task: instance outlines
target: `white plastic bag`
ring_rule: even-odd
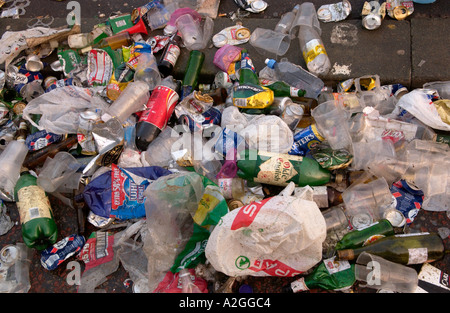
[[[420,89],[416,89],[405,95],[400,99],[397,105],[410,113],[419,120],[426,125],[434,129],[442,130],[446,131],[450,131],[450,125],[443,122],[434,104],[427,93]]]
[[[34,126],[41,130],[45,129],[47,132],[51,132],[57,134],[77,134],[79,123],[79,114],[87,109],[100,109],[105,111],[107,107],[106,102],[98,96],[95,96],[95,90],[86,88],[71,86],[65,86],[44,94],[34,99],[28,103],[23,112],[23,118],[27,120]],[[38,125],[32,119],[32,114],[42,114]]]
[[[314,202],[290,196],[276,196],[261,201],[253,202],[238,209],[233,210],[222,217],[222,221],[215,227],[210,236],[205,251],[208,260],[216,270],[232,277],[248,275],[253,276],[269,276],[292,277],[308,270],[322,260],[322,244],[326,237],[326,222],[316,203]]]

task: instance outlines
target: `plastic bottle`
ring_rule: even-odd
[[[323,169],[317,161],[311,158],[288,155],[289,154],[274,153],[252,150],[245,150],[241,152],[241,156],[237,163],[238,168],[237,175],[242,178],[248,181],[253,182],[265,183],[271,185],[286,186],[292,181],[298,186],[303,187],[307,185],[312,186],[320,186],[330,182],[341,179],[336,175],[332,174],[329,170]]]
[[[179,98],[177,91],[177,85],[172,76],[167,76],[161,83],[161,84],[154,89],[148,101],[146,110],[142,114],[136,124],[136,136],[135,140],[136,146],[139,150],[143,151],[147,150],[148,146],[159,134],[166,126],[174,110]]]
[[[355,260],[361,253],[366,252],[370,254],[376,255],[393,262],[406,265],[427,263],[442,259],[445,253],[443,241],[438,234],[428,233],[420,233],[416,234],[402,234],[390,236],[379,239],[372,243],[358,248],[338,250],[337,255],[339,260]]]
[[[301,13],[299,20],[304,20],[299,27],[298,37],[301,51],[307,67],[310,72],[316,75],[325,75],[331,70],[331,63],[327,54],[322,40],[318,32],[318,28],[313,26],[317,24],[317,16],[313,5],[306,5],[301,9]]]
[[[282,16],[280,20],[275,27],[274,30],[278,32],[286,34],[289,33],[290,29],[298,11],[299,11],[300,7],[300,5],[296,4],[298,5],[295,5],[292,11],[288,12],[283,15]]]
[[[38,250],[42,250],[55,243],[58,235],[57,226],[54,220],[50,202],[44,189],[37,184],[37,178],[30,173],[28,169],[24,168],[20,175],[20,177],[16,184],[14,191],[17,206],[19,211],[22,230],[22,236],[25,244],[30,248],[34,248]]]
[[[158,64],[158,68],[162,76],[165,77],[169,76],[171,74],[180,54],[181,37],[177,34],[174,34],[171,38],[164,50],[161,56],[160,60]]]
[[[317,99],[322,90],[324,86],[324,82],[320,78],[304,69],[300,66],[292,63],[286,60],[282,60],[279,62],[273,59],[266,59],[265,63],[269,68],[274,69],[276,75],[279,81],[283,81],[291,86],[305,91],[305,97]]]
[[[343,238],[336,244],[335,248],[336,250],[349,249],[357,248],[375,241],[376,240],[388,236],[394,235],[394,228],[388,220],[383,219],[366,228],[352,231],[343,236]]]
[[[206,55],[202,52],[197,50],[192,50],[190,53],[187,66],[185,70],[185,74],[182,81],[182,88],[181,93],[180,100],[182,100],[187,96],[192,93],[198,84],[198,77],[200,73]]]
[[[314,269],[312,273],[298,279],[283,287],[283,292],[288,293],[296,293],[318,288],[326,290],[341,290],[349,288],[356,282],[355,269],[355,265],[345,261],[336,262],[333,257],[325,260],[318,266]]]
[[[21,167],[28,153],[27,147],[25,143],[25,139],[27,134],[27,127],[25,121],[21,121],[19,125],[19,129],[17,132],[16,138],[9,143],[0,155],[0,162],[2,169],[0,172],[0,199],[7,201],[14,201],[14,188],[19,178]]]
[[[219,178],[218,180],[218,184],[221,191],[225,199],[234,199],[238,200],[242,198],[243,197],[245,193],[244,180],[240,178],[234,177],[236,178]]]
[[[134,77],[135,82],[141,81],[146,82],[150,90],[153,90],[156,86],[160,84],[161,80],[161,75],[157,66],[157,62],[155,56],[151,53],[142,53],[139,57]]]

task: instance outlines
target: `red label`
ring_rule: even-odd
[[[251,225],[261,208],[265,203],[271,199],[272,198],[268,198],[261,201],[256,201],[244,206],[240,209],[235,217],[231,226],[231,230],[236,230],[243,227],[247,227]]]
[[[173,112],[179,98],[178,94],[173,90],[167,87],[163,86],[157,86],[152,92],[151,96],[147,104],[147,108],[140,117],[139,121],[147,122],[154,125],[161,130],[165,128]]]
[[[117,166],[116,164],[112,164],[111,177],[111,198],[112,210],[117,210],[118,207],[122,205],[125,199],[125,192],[123,187],[126,177],[122,172]]]
[[[253,265],[248,269],[258,272],[263,271],[271,276],[286,277],[293,277],[303,272],[298,271],[291,267],[278,260],[264,259],[266,260],[259,260],[255,261]]]

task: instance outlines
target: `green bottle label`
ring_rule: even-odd
[[[271,157],[259,166],[260,170],[254,180],[255,182],[264,183],[275,185],[284,186],[288,184],[290,179],[299,174],[298,173],[291,161],[295,161],[300,162],[304,159],[300,156],[293,156],[284,154],[280,154],[267,152],[259,152],[258,154],[261,156]]]

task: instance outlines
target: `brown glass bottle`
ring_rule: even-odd
[[[52,158],[60,151],[67,151],[73,146],[77,144],[78,142],[77,136],[70,136],[64,140],[57,143],[54,143],[39,150],[33,153],[29,153],[24,162],[23,166],[29,169],[33,169],[38,166],[43,164],[48,156]]]

